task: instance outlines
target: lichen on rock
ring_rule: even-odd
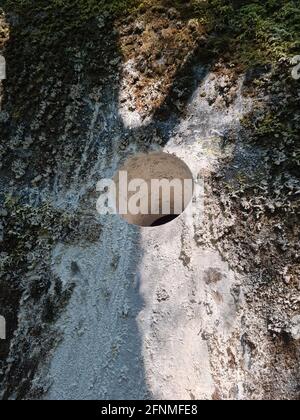
[[[0,19],[0,50],[7,62],[7,78],[0,86],[0,313],[7,320],[7,340],[0,342],[0,394],[3,399],[91,398],[116,399],[173,398],[198,399],[299,399],[299,393],[299,108],[299,81],[292,79],[289,57],[299,52],[299,1],[245,2],[213,0],[209,1],[62,1],[2,0]],[[103,177],[112,177],[118,166],[135,153],[162,149],[184,159],[205,186],[204,214],[195,214],[192,220],[180,218],[160,235],[130,227],[116,217],[99,217],[96,211],[96,183]]]

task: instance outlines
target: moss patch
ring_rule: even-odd
[[[27,28],[23,27],[23,33],[33,42],[46,44],[55,40],[60,41],[80,28],[79,36],[83,36],[84,29],[88,29],[88,25],[92,20],[99,19],[105,12],[116,18],[144,13],[151,9],[161,13],[170,8],[176,8],[183,19],[194,19],[203,25],[210,36],[210,47],[215,54],[227,54],[237,61],[253,65],[272,61],[284,56],[295,54],[300,50],[299,34],[300,30],[300,0],[268,0],[264,2],[250,1],[210,0],[193,0],[189,2],[181,0],[172,1],[164,0],[112,0],[108,2],[103,0],[54,0],[50,1],[42,0],[4,0],[2,8],[7,12],[19,14],[30,23]]]

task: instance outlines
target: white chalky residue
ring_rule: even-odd
[[[160,399],[189,399],[198,398],[211,399],[216,387],[211,371],[210,352],[206,337],[212,335],[220,339],[224,349],[240,322],[235,301],[231,291],[241,280],[227,265],[216,250],[198,248],[194,241],[195,230],[202,222],[201,207],[197,201],[190,206],[196,206],[193,216],[187,211],[172,223],[155,229],[131,227],[116,216],[101,219],[103,230],[99,242],[88,244],[84,242],[71,245],[58,245],[53,252],[53,271],[61,280],[64,287],[75,281],[75,289],[65,312],[56,325],[63,331],[63,340],[54,353],[49,368],[48,376],[51,387],[46,398],[65,399],[141,399],[148,396]],[[238,129],[240,117],[249,109],[250,104],[242,98],[241,91],[243,80],[239,80],[239,87],[235,101],[227,108],[210,105],[201,93],[213,94],[219,81],[218,76],[210,74],[195,93],[187,110],[187,117],[180,121],[164,150],[176,155],[187,163],[195,177],[204,170],[209,173],[218,170],[218,158],[221,154],[220,141],[228,128]],[[78,208],[83,192],[102,176],[115,172],[120,159],[115,143],[113,156],[109,163],[100,151],[95,165],[91,166],[88,181],[80,186],[80,170],[76,175],[70,194],[75,196],[71,201]],[[100,109],[95,108],[90,127],[83,165],[88,161],[88,156],[94,145],[95,113],[99,116]],[[67,191],[62,192],[57,178],[54,197],[59,206],[63,205]],[[109,116],[102,116],[108,127],[115,120],[113,106]],[[240,384],[239,371],[235,383]]]

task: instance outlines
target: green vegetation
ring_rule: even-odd
[[[151,9],[156,8],[159,12],[163,8],[175,7],[180,12],[183,19],[195,18],[201,22],[211,36],[210,47],[215,54],[227,52],[243,63],[263,63],[296,53],[300,50],[300,0],[292,0],[241,1],[235,0],[192,0],[188,2],[181,0],[109,0],[4,0],[2,8],[7,12],[12,11],[30,19],[32,28],[26,35],[38,42],[48,43],[52,36],[58,33],[63,37],[75,30],[87,28],[91,20],[99,18],[103,13],[108,13],[115,17],[123,17],[129,14],[144,13]]]
[[[300,49],[300,43],[299,39],[300,29],[300,4],[299,0],[290,1],[284,0],[248,1],[237,1],[211,0],[207,2],[199,0],[194,0],[192,3],[197,16],[206,26],[209,32],[214,33],[215,37],[214,44],[214,48],[218,51],[224,51],[224,48],[236,57],[243,63],[250,63],[255,64],[269,62],[290,54]]]

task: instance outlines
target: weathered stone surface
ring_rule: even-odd
[[[10,16],[9,21],[15,37],[8,41],[8,26],[1,14],[0,28],[5,27],[5,36],[1,36],[0,53],[5,54],[10,70],[6,83],[0,86],[0,199],[0,314],[6,318],[7,339],[0,342],[0,394],[3,399],[92,399],[154,398],[215,399],[299,399],[299,158],[296,140],[299,129],[299,89],[291,78],[287,60],[263,69],[242,69],[228,58],[205,55],[210,43],[202,25],[172,9],[154,9],[115,21],[109,13],[74,30],[56,26],[49,40],[44,33],[27,32],[26,16]],[[96,211],[96,183],[103,177],[111,177],[119,164],[134,153],[163,149],[178,156],[188,164],[196,178],[205,182],[205,206],[196,209],[192,218],[182,217],[160,228],[145,230],[128,225],[117,217],[99,217]],[[197,196],[193,205],[201,202],[202,196]]]

